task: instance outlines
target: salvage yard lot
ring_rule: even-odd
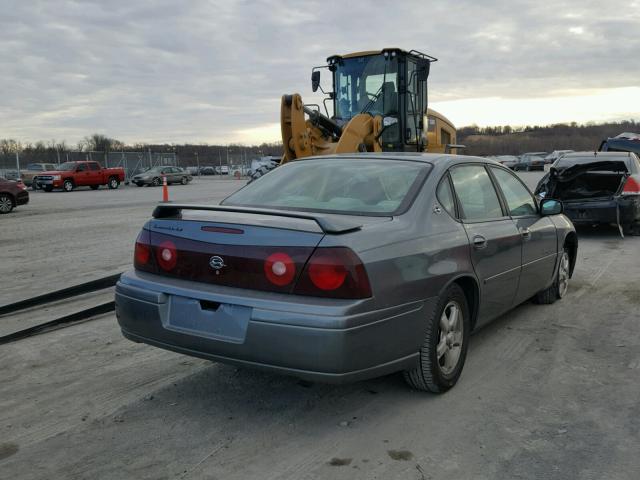
[[[321,478],[496,479],[528,478],[565,479],[636,479],[640,470],[640,287],[640,237],[621,238],[614,228],[580,231],[579,259],[567,298],[548,306],[524,304],[472,336],[465,370],[456,388],[440,396],[410,391],[399,375],[344,386],[310,385],[288,378],[215,364],[123,340],[113,315],[0,347],[0,478],[145,478],[304,479]],[[2,220],[3,278],[16,271],[17,277],[2,294],[0,304],[45,290],[98,277],[126,267],[130,262],[133,240],[161,193],[159,189],[126,188],[115,192],[33,193],[31,203]],[[192,185],[171,188],[172,200],[216,203],[244,183],[227,180],[203,180]],[[531,188],[542,174],[522,174]]]

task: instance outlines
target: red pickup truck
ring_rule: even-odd
[[[55,188],[60,188],[66,191],[71,191],[75,188],[81,186],[88,186],[95,190],[101,185],[106,185],[111,189],[117,189],[119,185],[125,178],[125,173],[123,168],[103,168],[98,162],[92,161],[78,161],[76,162],[66,162],[60,165],[57,170],[39,173],[34,179],[38,187],[50,192]]]

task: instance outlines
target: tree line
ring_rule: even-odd
[[[466,146],[463,154],[484,156],[493,155],[518,155],[526,152],[568,149],[577,150],[592,150],[597,149],[601,141],[624,132],[640,132],[640,122],[630,120],[620,122],[594,123],[580,124],[576,123],[518,127],[508,126],[492,126],[480,127],[475,125],[459,128],[457,142]],[[163,153],[173,153],[180,159],[187,161],[198,159],[226,163],[227,155],[237,158],[239,156],[249,159],[267,155],[278,156],[282,155],[282,144],[278,142],[247,146],[235,144],[226,145],[194,144],[151,144],[142,142],[129,144],[100,133],[95,133],[72,145],[63,140],[38,141],[34,143],[24,143],[11,139],[0,139],[0,155],[6,159],[18,152],[21,158],[28,162],[53,162],[64,161],[66,152],[110,152],[127,151]]]
[[[609,137],[613,137],[624,132],[640,132],[640,122],[629,120],[630,121],[579,124],[575,123],[550,125],[546,126],[527,126],[523,127],[497,126],[479,127],[475,125],[459,128],[457,142],[466,146],[464,153],[470,155],[486,156],[491,155],[519,155],[523,153],[540,151],[549,152],[568,149],[579,151],[587,151],[596,150],[602,141]]]

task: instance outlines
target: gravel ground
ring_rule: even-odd
[[[640,474],[640,291],[638,284],[640,237],[621,239],[614,229],[580,231],[579,259],[568,297],[550,306],[524,304],[473,335],[465,369],[457,387],[441,397],[409,390],[398,374],[345,386],[306,384],[289,378],[216,364],[133,343],[122,338],[113,315],[0,347],[0,478],[41,479],[61,478],[228,479],[557,479],[637,479]],[[83,198],[69,226],[81,240],[67,243],[64,228],[56,229],[60,245],[55,247],[56,256],[78,248],[68,264],[76,277],[105,262],[117,267],[128,264],[132,241],[161,191],[154,189],[124,189],[120,192],[80,192],[69,194],[35,194],[33,203],[10,218],[13,230],[25,221],[21,238],[34,243],[32,217],[44,219],[34,206],[62,213],[68,208],[53,205],[54,199]],[[220,200],[233,183],[214,182],[171,190],[191,201]],[[65,269],[59,264],[45,270],[51,283],[61,283]],[[116,200],[105,206],[100,202],[88,203],[94,195]],[[91,252],[96,252],[96,262],[76,263]],[[38,252],[36,262],[47,261],[48,252]],[[85,251],[83,244],[91,239],[94,245]],[[3,278],[10,269],[2,262]],[[36,279],[43,269],[33,268]],[[86,227],[72,227],[76,220]],[[92,227],[102,234],[87,233]],[[111,227],[99,230],[106,221]]]

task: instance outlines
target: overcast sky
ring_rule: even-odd
[[[156,1],[132,0],[70,1],[0,0],[0,138],[15,138],[23,141],[65,139],[72,144],[95,131],[128,142],[254,142],[278,140],[280,95],[299,91],[307,102],[320,100],[310,94],[310,67],[324,64],[328,55],[395,46],[406,49],[417,49],[440,58],[431,68],[429,102],[459,126],[471,124],[543,124],[574,120],[580,122],[640,118],[640,1],[528,1],[401,1],[350,0],[294,1]]]

